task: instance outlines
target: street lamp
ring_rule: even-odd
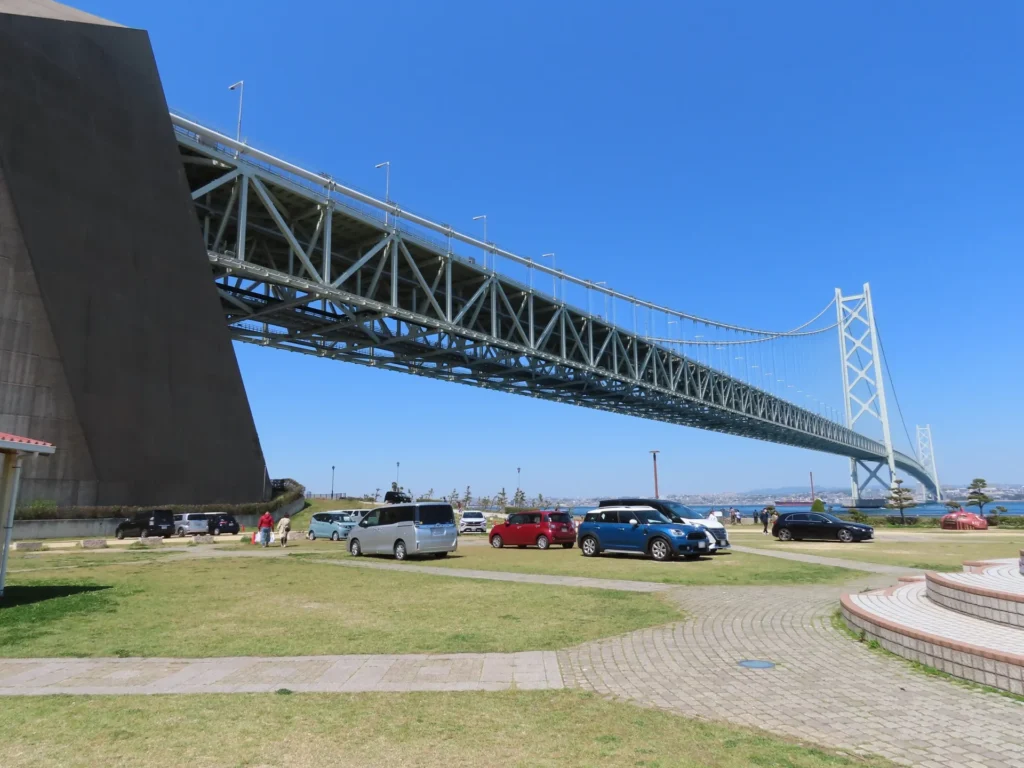
[[[385,161],[374,166],[375,169],[385,168],[386,176],[385,204],[390,202],[389,190],[390,186],[390,161]],[[388,216],[389,214],[387,209],[385,209],[385,227],[388,223]]]
[[[483,220],[483,237],[485,245],[488,243],[487,236],[487,215],[485,214],[472,217],[472,221]],[[483,266],[486,271],[487,265],[487,248],[485,246],[484,254],[484,262]]]
[[[521,468],[517,466],[517,490],[518,492],[521,488],[521,482],[520,484],[521,476]]]
[[[331,492],[331,499],[334,500],[334,489],[335,471],[335,467],[336,466],[332,465],[332,469]]]
[[[657,454],[661,451],[657,450],[651,450],[650,452],[653,460],[654,482],[654,491],[655,499],[659,498],[657,459]]]
[[[242,115],[244,91],[244,80],[241,80],[229,86],[229,90],[233,91],[237,89],[239,92],[238,109],[236,133],[236,141],[240,143],[241,141],[241,133]],[[236,148],[236,158],[238,154],[238,150]]]
[[[400,480],[400,462],[396,461],[396,485],[398,485]]]
[[[551,258],[552,262],[552,270],[554,270],[556,265],[556,259],[555,261],[556,253],[546,253],[541,255],[541,258]],[[557,278],[553,271],[552,277],[553,281],[553,297],[557,299],[558,296],[557,291]]]

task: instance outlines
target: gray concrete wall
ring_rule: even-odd
[[[29,460],[22,478],[22,504],[41,497],[65,504],[154,506],[177,503],[240,503],[260,500],[268,487],[261,448],[209,267],[147,34],[139,30],[0,13],[0,429],[56,443],[54,458]]]

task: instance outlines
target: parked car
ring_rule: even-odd
[[[706,515],[696,511],[687,506],[675,501],[662,499],[621,498],[603,500],[599,502],[599,507],[624,506],[647,506],[659,511],[671,521],[683,525],[697,525],[706,529],[708,544],[708,553],[715,553],[731,548],[726,527],[713,512]]]
[[[398,491],[388,491],[385,493],[384,502],[387,504],[391,504],[408,503],[412,502],[411,496]]]
[[[345,512],[323,512],[312,515],[307,532],[307,539],[312,540],[319,538],[328,538],[334,541],[347,539],[351,530],[358,523],[358,519]]]
[[[466,533],[472,531],[477,531],[483,533],[487,533],[487,521],[485,516],[482,512],[476,511],[464,511],[459,522],[459,533]]]
[[[593,557],[607,550],[626,552],[641,553],[659,561],[667,561],[678,555],[688,559],[695,559],[707,552],[709,547],[705,529],[694,525],[675,523],[660,512],[650,507],[642,506],[626,507],[605,507],[588,513],[579,528],[578,537],[580,548],[585,556]]]
[[[495,525],[490,531],[489,542],[495,548],[501,548],[505,545],[523,547],[536,545],[539,549],[545,549],[554,544],[561,544],[563,548],[572,548],[576,542],[575,527],[571,515],[567,512],[531,511],[510,514],[506,522]]]
[[[987,530],[988,524],[984,517],[976,513],[966,511],[962,509],[948,513],[941,518],[940,524],[942,529],[964,529]]]
[[[208,515],[201,513],[185,513],[173,515],[174,530],[179,537],[187,535],[205,534],[209,532],[209,528]]]
[[[147,537],[151,535],[157,535],[167,539],[174,533],[174,519],[171,511],[167,510],[151,510],[153,511],[136,513],[133,518],[127,518],[116,527],[115,533],[116,539],[123,539],[127,536],[134,536]]]
[[[772,527],[771,533],[781,541],[811,539],[838,540],[845,543],[873,539],[873,526],[845,521],[829,513],[791,512],[782,512]]]
[[[348,549],[351,555],[376,554],[392,555],[400,561],[409,556],[430,554],[436,557],[444,557],[457,549],[458,540],[454,512],[450,504],[434,502],[420,502],[386,506],[372,510],[350,531]]]
[[[213,535],[228,534],[236,534],[240,532],[240,525],[234,516],[230,514],[220,513],[214,513],[207,516],[208,528],[208,533]]]

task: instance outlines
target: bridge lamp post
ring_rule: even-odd
[[[485,245],[488,243],[487,234],[487,215],[485,214],[472,217],[473,221],[483,220],[483,237]],[[484,268],[486,271],[487,265],[487,251],[485,247],[484,255]]]
[[[658,481],[657,454],[661,451],[657,450],[652,450],[650,451],[653,461],[654,483],[654,494],[656,499],[660,498],[659,494]]]
[[[374,165],[375,169],[385,168],[386,174],[385,203],[390,203],[390,195],[389,191],[390,187],[390,161],[386,161]],[[389,213],[387,209],[385,209],[385,226],[387,226],[389,218]]]
[[[541,258],[551,258],[552,262],[552,270],[554,270],[556,266],[556,253],[546,253],[541,255]],[[557,277],[553,272],[552,276],[553,284],[553,297],[557,299]]]
[[[236,134],[236,141],[240,143],[241,141],[241,131],[244,89],[244,80],[241,80],[229,86],[229,90],[233,91],[237,89],[239,93],[238,108]],[[238,154],[238,152],[236,148],[236,158]]]

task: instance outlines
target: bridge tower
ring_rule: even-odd
[[[884,384],[884,376],[869,284],[865,283],[861,294],[844,296],[838,287],[835,291],[841,360],[846,426],[854,430],[860,420],[866,417],[880,422],[887,460],[882,462],[851,458],[851,495],[855,504],[860,502],[864,491],[874,482],[883,485],[887,494],[896,475],[895,459],[889,424]],[[888,483],[879,475],[886,467],[889,471]],[[860,480],[860,469],[866,473],[864,480]]]
[[[938,478],[931,430],[930,425],[920,426],[919,424],[916,428],[917,440],[917,454],[918,460],[929,474],[935,486],[934,492],[930,493],[926,485],[922,484],[926,502],[933,495],[936,502],[942,502],[943,500]]]

